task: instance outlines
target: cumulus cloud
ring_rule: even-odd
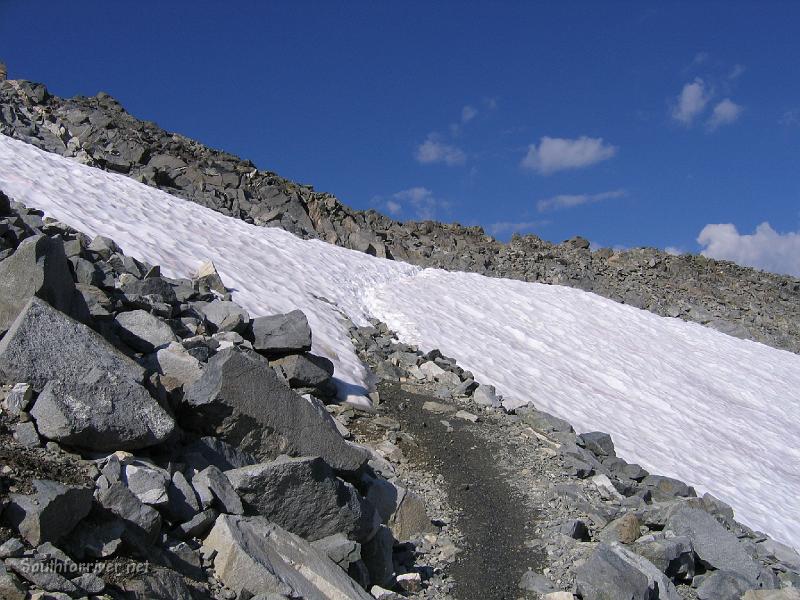
[[[626,195],[625,190],[616,190],[595,194],[559,195],[549,198],[537,201],[537,210],[540,212],[547,212],[557,210],[566,209],[582,205],[595,203],[610,199],[620,198]]]
[[[548,221],[540,220],[541,221],[517,222],[499,222],[488,225],[487,229],[490,234],[494,236],[505,234],[509,234],[518,233],[531,230],[548,224]]]
[[[462,123],[466,123],[470,121],[476,117],[479,111],[474,107],[470,105],[467,105],[462,108],[461,119]]]
[[[743,110],[742,106],[735,103],[728,98],[725,98],[714,107],[712,114],[707,123],[707,128],[711,131],[715,130],[721,126],[733,123],[739,118]]]
[[[446,209],[450,207],[450,202],[435,197],[432,191],[427,188],[421,186],[417,186],[396,193],[392,195],[391,199],[386,202],[387,209],[395,216],[399,214],[407,207],[413,210],[414,217],[421,220],[429,220],[434,219],[439,209]]]
[[[708,257],[733,261],[739,264],[773,272],[800,276],[800,232],[778,233],[765,221],[759,225],[752,234],[740,234],[734,224],[709,224],[704,227],[697,239],[702,248],[702,254]]]
[[[390,214],[394,216],[398,216],[402,211],[402,205],[397,202],[392,200],[388,200],[385,204],[386,209]]]
[[[426,164],[443,163],[449,166],[463,165],[466,161],[466,155],[463,150],[454,145],[446,143],[439,134],[432,133],[428,135],[427,139],[416,148],[415,155],[416,160],[422,164]]]
[[[690,125],[699,114],[704,110],[710,99],[710,95],[706,89],[704,81],[700,78],[696,78],[693,82],[685,84],[672,111],[672,118],[686,125]]]
[[[536,171],[541,174],[547,175],[558,171],[583,168],[611,158],[617,153],[617,147],[604,143],[603,138],[592,138],[585,136],[576,139],[554,138],[544,136],[540,140],[539,145],[532,144],[521,163],[522,167]]]

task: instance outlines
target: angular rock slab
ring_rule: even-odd
[[[221,514],[204,542],[204,554],[216,551],[214,566],[216,575],[224,584],[242,597],[260,594],[282,594],[289,597],[337,600],[371,600],[371,596],[361,588],[337,565],[322,552],[298,536],[286,531],[262,517],[240,517]]]
[[[80,316],[75,312],[80,300],[70,273],[62,242],[43,235],[39,235],[24,240],[10,257],[0,262],[0,332],[7,331],[32,296],[39,296],[63,312]]]
[[[112,372],[106,372],[92,368],[80,381],[72,382],[53,380],[47,383],[35,403],[31,411],[41,435],[64,444],[100,451],[135,450],[155,445],[167,439],[174,432],[175,425],[174,421],[143,386],[130,380],[118,377]]]
[[[3,514],[4,520],[12,525],[31,545],[36,546],[45,542],[56,542],[71,531],[79,522],[89,514],[92,504],[93,490],[89,488],[69,487],[57,482],[48,480],[34,480],[35,494],[30,495],[14,494],[10,495],[10,503]]]
[[[155,349],[166,345],[177,340],[173,331],[166,323],[146,311],[140,309],[121,313],[116,317],[120,338],[133,349],[143,353],[151,352]]]
[[[288,353],[298,353],[310,351],[312,344],[312,334],[307,318],[303,312],[298,309],[289,313],[255,318],[252,323],[254,341],[253,345],[255,349],[270,355],[278,355]]]
[[[576,574],[577,592],[586,600],[680,600],[680,596],[671,581],[650,562],[615,543],[610,545],[601,543],[586,562],[577,569]]]
[[[371,503],[363,501],[353,486],[336,478],[331,468],[320,457],[282,458],[275,461],[228,471],[224,473],[248,507],[285,529],[311,542],[338,533],[342,533],[359,542],[365,542],[375,531],[380,522]]]
[[[368,460],[368,453],[365,449],[348,443],[338,432],[332,418],[318,401],[301,397],[287,388],[279,379],[265,359],[253,352],[238,348],[229,348],[218,353],[209,362],[201,378],[185,391],[182,414],[182,424],[202,433],[216,436],[263,461],[273,460],[282,454],[298,456],[319,456],[334,469],[345,471],[355,471]]]
[[[139,383],[143,381],[145,373],[143,368],[120,352],[93,330],[69,317],[39,298],[34,297],[25,306],[5,336],[0,342],[0,374],[8,380],[29,382],[37,392],[42,390],[47,382],[52,379],[75,382],[81,381],[89,365],[113,373],[118,377]]]
[[[712,516],[703,510],[683,507],[671,514],[667,521],[667,528],[673,531],[677,536],[686,536],[691,540],[693,549],[695,553],[703,563],[718,570],[730,571],[744,577],[756,588],[761,569],[757,562],[747,553],[744,546],[735,535],[726,529]]]

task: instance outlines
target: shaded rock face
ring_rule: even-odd
[[[284,386],[264,358],[253,352],[231,347],[220,352],[210,360],[201,377],[186,390],[181,412],[181,424],[205,435],[215,435],[239,449],[261,460],[271,460],[282,454],[298,456],[319,456],[336,470],[355,471],[368,460],[367,450],[348,443],[341,436],[323,405],[314,399],[304,399]]]
[[[82,298],[76,291],[69,269],[62,242],[43,235],[39,235],[24,240],[10,257],[0,262],[0,333],[7,331],[22,309],[33,296],[40,297],[62,312],[81,318],[88,314],[85,304],[81,307]]]
[[[674,256],[648,247],[620,252],[604,249],[593,252],[584,238],[576,237],[558,245],[533,236],[516,236],[506,245],[486,235],[482,228],[428,221],[399,223],[372,210],[359,211],[349,208],[333,196],[287,180],[271,172],[257,170],[251,162],[163,130],[152,123],[133,118],[108,94],[66,100],[51,96],[43,85],[19,81],[0,82],[0,132],[58,154],[75,158],[93,166],[128,175],[144,183],[250,223],[279,227],[305,238],[315,238],[380,257],[400,260],[420,265],[580,288],[661,315],[700,323],[728,333],[799,353],[800,349],[800,279],[774,275],[699,256]]]
[[[236,491],[252,511],[309,541],[314,541],[340,532],[359,542],[364,542],[373,534],[379,523],[375,510],[368,502],[363,501],[353,486],[335,477],[331,468],[319,457],[302,457],[291,459],[284,458],[271,462],[228,471],[226,475]]]

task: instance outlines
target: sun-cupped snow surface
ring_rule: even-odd
[[[169,276],[187,276],[206,258],[213,259],[227,285],[235,288],[234,298],[255,316],[299,308],[306,312],[314,332],[314,351],[333,359],[343,394],[359,395],[367,380],[339,317],[343,313],[361,324],[370,315],[384,320],[407,341],[426,349],[437,347],[474,372],[480,381],[496,385],[509,406],[530,402],[573,423],[579,431],[601,430],[612,433],[619,455],[656,473],[677,477],[730,503],[743,523],[800,546],[800,448],[800,356],[722,334],[700,326],[664,318],[574,289],[417,268],[314,241],[303,241],[283,231],[252,226],[119,176],[96,170],[0,135],[0,189],[14,198],[88,233],[111,236],[131,255],[162,266]]]
[[[363,291],[378,283],[414,274],[419,269],[403,263],[386,261],[318,241],[304,241],[283,230],[254,226],[139,183],[128,177],[105,172],[42,150],[0,134],[0,189],[12,198],[91,235],[105,235],[115,240],[127,254],[162,267],[162,272],[169,277],[188,277],[207,259],[212,259],[226,286],[234,290],[234,300],[249,311],[253,317],[300,309],[307,315],[312,331],[313,351],[333,360],[340,396],[356,403],[366,403],[367,372],[355,353],[346,328],[341,323],[342,313],[363,325],[366,318],[361,299]]]
[[[800,356],[753,342],[736,339],[695,324],[664,318],[575,289],[490,278],[472,274],[427,270],[415,277],[391,281],[371,289],[366,298],[371,313],[388,323],[406,341],[440,349],[476,375],[477,380],[496,385],[508,408],[528,403],[569,420],[578,431],[604,431],[612,434],[619,456],[638,462],[654,473],[677,477],[730,503],[744,523],[797,545],[800,540],[800,445]]]

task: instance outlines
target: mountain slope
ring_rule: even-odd
[[[340,317],[343,312],[358,323],[374,314],[410,340],[427,348],[438,346],[506,395],[510,406],[532,401],[588,430],[602,429],[611,433],[625,456],[658,473],[675,475],[730,502],[744,522],[794,544],[800,541],[795,500],[800,489],[800,453],[794,445],[800,431],[800,356],[735,338],[674,319],[665,319],[579,290],[436,270],[426,270],[314,241],[304,241],[281,230],[261,228],[178,199],[125,177],[102,172],[0,135],[0,188],[12,197],[82,230],[115,238],[128,253],[161,265],[169,275],[184,276],[196,268],[198,256],[214,259],[225,282],[235,289],[234,299],[256,314],[300,308],[307,312],[315,334],[315,351],[334,360],[341,395],[356,398],[369,384]]]
[[[617,252],[605,249],[590,253],[587,241],[577,238],[561,244],[552,244],[534,236],[516,237],[507,245],[486,236],[481,228],[430,222],[400,223],[376,212],[352,210],[335,197],[292,182],[230,154],[214,150],[181,135],[167,132],[153,123],[136,119],[108,94],[63,99],[50,95],[43,85],[22,81],[0,82],[0,132],[48,150],[112,172],[123,173],[142,182],[247,222],[281,228],[306,238],[318,238],[340,246],[419,265],[576,287],[665,316],[676,317],[794,352],[800,352],[800,280],[757,271],[730,263],[688,255],[675,257],[651,248]]]

